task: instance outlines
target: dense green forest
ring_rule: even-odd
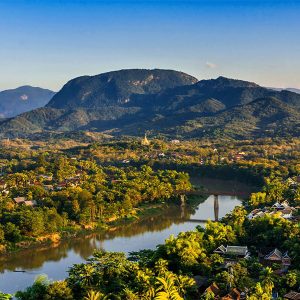
[[[197,226],[194,231],[180,233],[177,237],[171,236],[154,250],[148,250],[132,253],[127,257],[123,254],[98,251],[85,263],[71,266],[68,278],[62,281],[52,282],[42,276],[28,289],[15,295],[19,299],[220,299],[236,292],[251,299],[270,299],[276,294],[280,299],[290,291],[297,291],[300,285],[300,231],[299,222],[300,186],[299,182],[300,164],[300,143],[299,139],[279,140],[268,139],[252,141],[221,140],[217,143],[208,140],[196,141],[175,141],[152,140],[150,145],[142,146],[140,141],[133,139],[121,141],[105,141],[91,144],[80,143],[75,147],[56,147],[63,142],[66,146],[71,141],[31,145],[29,149],[26,140],[15,140],[2,148],[0,158],[2,169],[1,183],[0,240],[2,251],[10,251],[27,243],[34,243],[50,235],[79,230],[83,228],[89,229],[102,228],[119,219],[138,217],[139,205],[167,202],[178,203],[180,195],[193,189],[189,179],[189,175],[235,178],[258,186],[260,190],[249,197],[241,207],[237,207],[219,222],[208,222],[204,228]],[[243,250],[247,246],[247,251],[242,255],[226,252],[229,248]],[[279,255],[282,260],[273,262],[267,259],[268,253]]]

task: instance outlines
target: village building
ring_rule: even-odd
[[[277,273],[282,273],[286,271],[288,271],[287,270],[291,264],[291,259],[289,256],[287,251],[283,253],[279,250],[276,248],[270,252],[265,255],[264,255],[261,253],[259,253],[259,255],[261,262],[265,265],[273,266],[271,265],[276,264],[280,265],[280,268]]]
[[[237,288],[233,288],[229,293],[221,298],[221,300],[239,300],[246,299],[246,294],[244,292],[240,292]]]
[[[284,300],[300,300],[300,293],[292,291],[290,292],[285,295],[284,296]]]
[[[204,294],[213,293],[216,299],[219,299],[217,298],[221,293],[221,291],[217,284],[215,282],[213,283],[205,290]]]
[[[262,217],[266,216],[266,212],[264,210],[260,209],[257,209],[253,210],[250,214],[249,213],[247,217],[249,220]]]
[[[175,140],[171,140],[171,144],[180,144],[180,141],[177,139],[173,139]]]
[[[67,182],[61,182],[57,184],[56,189],[57,190],[61,190],[67,187]]]
[[[213,252],[221,255],[227,258],[235,258],[233,259],[242,258],[246,258],[250,257],[250,254],[247,246],[227,246],[221,245]]]
[[[51,175],[40,174],[39,176],[38,174],[38,178],[41,178],[48,181],[52,181],[53,180],[53,176]]]
[[[0,180],[0,190],[5,190],[7,186],[7,185],[5,181],[6,180]]]
[[[293,211],[296,210],[290,207],[288,207],[280,211],[281,215],[281,217],[285,218],[286,219],[291,219],[293,216]]]
[[[43,185],[44,189],[48,191],[53,191],[54,190],[54,186],[52,185]]]
[[[274,203],[271,207],[266,207],[262,209],[255,209],[248,214],[247,217],[250,220],[263,217],[267,215],[280,217],[288,220],[292,220],[294,219],[294,215],[293,214],[299,209],[296,207],[291,207],[288,202],[289,201],[284,201],[281,203],[277,201],[278,202]]]
[[[279,210],[282,210],[286,208],[290,207],[289,204],[290,203],[286,200],[281,203],[277,201],[276,203],[272,205],[272,208]]]
[[[17,204],[22,204],[27,200],[26,197],[15,197],[17,198],[13,198],[13,201]]]
[[[34,200],[27,200],[27,198],[25,197],[17,197],[13,199],[14,202],[19,205],[23,205],[32,207],[37,205],[37,202]]]
[[[33,207],[37,205],[37,202],[34,200],[26,200],[28,201],[24,201],[24,205],[27,206]]]
[[[248,219],[250,220],[254,218],[256,215],[257,217],[258,212],[259,213],[263,211],[260,209],[254,209],[254,210],[250,212],[247,216]]]

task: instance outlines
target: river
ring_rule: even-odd
[[[180,232],[185,231],[194,230],[197,225],[204,226],[205,224],[204,220],[215,220],[217,214],[217,218],[222,218],[236,206],[241,204],[242,198],[247,196],[252,188],[243,184],[234,182],[210,179],[204,179],[193,183],[202,184],[208,188],[208,192],[211,187],[215,190],[220,190],[220,195],[218,197],[218,208],[216,212],[216,199],[212,194],[203,202],[193,207],[188,206],[181,208],[178,206],[170,206],[164,210],[161,214],[148,217],[136,222],[127,224],[110,231],[81,236],[73,239],[68,239],[52,247],[23,250],[0,259],[0,291],[8,293],[13,293],[18,290],[22,290],[33,283],[34,279],[40,274],[46,274],[50,280],[58,280],[66,277],[68,268],[74,264],[84,262],[88,257],[92,255],[94,249],[104,249],[110,251],[119,251],[126,252],[137,251],[141,249],[154,249],[158,244],[162,244],[171,234],[176,235]],[[236,195],[226,196],[226,188],[232,195],[236,190]],[[21,270],[26,272],[13,272],[16,270]],[[225,190],[224,195],[221,194]]]

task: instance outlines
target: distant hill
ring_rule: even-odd
[[[300,95],[286,90],[278,91],[262,87],[254,83],[222,77],[215,79],[198,81],[193,77],[184,73],[170,70],[146,70],[134,69],[111,72],[93,76],[87,76],[76,78],[68,82],[51,100],[46,106],[20,115],[14,118],[0,122],[0,135],[12,137],[19,136],[32,136],[32,134],[85,131],[94,131],[116,135],[143,135],[145,131],[150,131],[154,134],[161,134],[172,137],[176,136],[183,138],[227,136],[237,138],[261,137],[266,136],[300,136]]]
[[[296,93],[300,94],[300,89],[292,88],[286,88],[285,90]]]
[[[282,91],[284,90],[300,94],[300,89],[294,88],[268,88],[276,91]]]
[[[26,86],[22,86],[14,89],[7,90],[0,92],[0,117],[5,118],[9,117],[13,117],[19,114],[41,107],[45,106],[53,96],[55,94],[52,90],[44,89],[38,87]]]

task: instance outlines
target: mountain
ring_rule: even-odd
[[[204,136],[206,137],[213,136],[217,137],[222,136],[228,136],[236,138],[255,137],[262,137],[267,136],[271,137],[278,136],[282,137],[295,136],[300,136],[300,110],[274,97],[266,97],[264,98],[259,98],[246,104],[237,106],[218,113],[213,116],[190,120],[184,124],[180,126],[182,132],[189,131],[189,135],[195,137]],[[188,125],[188,129],[184,127]]]
[[[22,86],[14,89],[7,90],[0,92],[0,117],[5,118],[9,117],[13,117],[17,115],[37,108],[42,107],[48,103],[55,93],[52,91],[47,89],[43,89],[38,87],[26,86]]]
[[[59,132],[94,131],[116,135],[124,134],[131,135],[141,135],[146,131],[150,131],[154,134],[163,134],[170,137],[177,136],[184,138],[225,136],[237,138],[244,138],[270,136],[300,136],[300,95],[289,91],[275,91],[250,82],[222,77],[214,79],[197,81],[197,79],[185,73],[169,70],[148,70],[134,69],[110,72],[94,76],[85,76],[73,79],[66,84],[50,101],[45,107],[26,112],[16,117],[0,122],[0,136],[16,137],[31,136],[35,134]]]
[[[70,81],[63,87],[61,91],[54,96],[46,107],[75,109],[79,107],[84,108],[96,108],[110,106],[119,106],[130,102],[136,96],[148,94],[155,94],[166,88],[173,88],[177,86],[192,84],[198,81],[197,79],[184,73],[170,70],[162,70],[156,69],[152,70],[134,69],[129,70],[124,70],[105,73],[94,76],[85,76],[76,78]]]

